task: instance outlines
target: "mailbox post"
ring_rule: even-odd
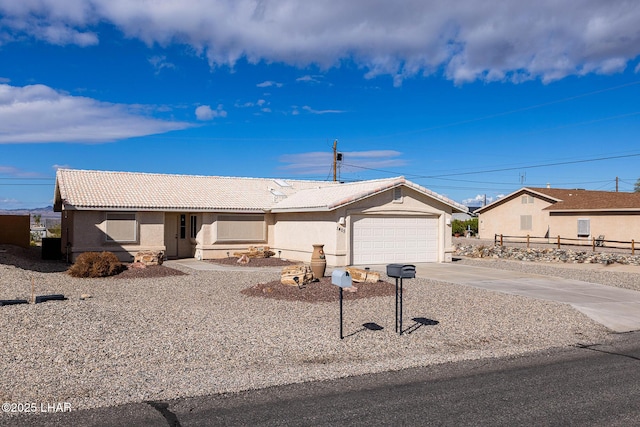
[[[352,286],[352,280],[348,272],[344,270],[334,270],[332,273],[332,284],[337,285],[339,288],[340,319],[340,337],[341,341],[344,338],[343,333],[343,289],[348,288]]]
[[[389,264],[387,267],[387,276],[395,278],[396,292],[396,310],[395,329],[401,336],[403,332],[402,328],[403,306],[403,278],[415,278],[415,265]]]

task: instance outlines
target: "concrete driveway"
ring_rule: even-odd
[[[418,277],[447,282],[505,293],[525,296],[568,304],[595,321],[616,332],[626,332],[640,330],[640,292],[609,286],[568,279],[481,267],[462,265],[454,263],[426,263],[416,265],[416,273]],[[377,270],[386,272],[386,266],[371,267]]]

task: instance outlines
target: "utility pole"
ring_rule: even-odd
[[[337,140],[338,139],[334,140],[333,149],[333,180],[334,182],[337,181]]]
[[[616,177],[616,192],[619,192],[619,177]]]

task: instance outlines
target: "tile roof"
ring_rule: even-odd
[[[640,210],[640,193],[623,192],[598,191],[578,189],[558,189],[536,188],[529,188],[534,191],[558,199],[558,201],[544,209],[550,211],[580,211],[595,210],[599,211],[614,210],[631,210],[636,211]]]
[[[305,210],[311,209],[318,210],[333,210],[402,185],[412,188],[417,191],[454,208],[454,211],[467,212],[466,207],[426,188],[407,180],[403,177],[385,179],[371,180],[349,183],[343,183],[336,186],[310,188],[302,190],[282,201],[273,207],[274,212]]]
[[[58,211],[65,209],[169,210],[180,211],[254,211],[259,212],[272,211],[331,210],[400,185],[405,185],[453,207],[455,211],[466,211],[466,207],[405,179],[401,177],[344,184],[335,182],[300,180],[280,180],[265,178],[251,178],[181,175],[60,169],[57,173],[54,208]]]
[[[97,171],[59,169],[56,178],[56,208],[60,209],[63,203],[66,209],[113,209],[136,210],[245,211],[264,211],[269,209],[277,199],[290,195],[301,189],[319,185],[328,186],[334,183],[320,181],[286,180],[290,187],[280,186],[274,179],[258,178],[237,178],[213,176],[178,175],[147,173]]]
[[[492,203],[481,208],[481,213],[493,207],[526,193],[533,194],[546,199],[553,204],[542,210],[553,211],[640,211],[640,193],[620,192],[601,191],[577,189],[544,188],[528,187],[524,187]]]

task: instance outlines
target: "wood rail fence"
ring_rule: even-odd
[[[630,250],[632,255],[635,255],[635,240],[627,241],[606,240],[603,236],[596,238],[586,239],[564,238],[559,235],[556,237],[540,237],[527,235],[525,236],[510,236],[499,234],[494,234],[494,245],[498,245],[503,246],[507,243],[512,243],[525,244],[528,249],[532,244],[541,245],[556,245],[559,250],[561,246],[584,247],[590,247],[595,252],[598,247],[603,248],[607,248],[623,250]]]

